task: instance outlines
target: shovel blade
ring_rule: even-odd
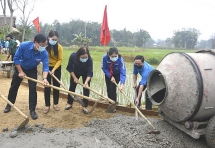
[[[84,100],[76,96],[74,96],[74,100],[75,100],[80,104],[83,106],[85,106],[85,103],[82,101]]]
[[[28,124],[29,120],[29,117],[27,117],[19,126],[17,129],[18,130],[24,128],[26,128],[24,127]]]
[[[114,104],[110,104],[106,110],[106,113],[113,113],[116,108],[116,103]]]
[[[92,113],[96,106],[97,106],[98,102],[95,102],[90,111],[88,112],[91,113]]]

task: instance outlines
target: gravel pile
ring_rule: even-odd
[[[139,120],[135,120],[135,117],[119,115],[118,115],[114,117],[106,120],[103,120],[95,119],[89,123],[86,124],[87,127],[92,127],[98,129],[104,133],[114,141],[124,148],[208,148],[207,144],[205,139],[203,138],[196,140],[191,137],[183,132],[174,127],[168,123],[162,120],[152,118],[148,118],[149,120],[161,133],[156,135],[157,134],[146,134],[152,130],[151,126],[146,122],[143,118],[139,117]]]
[[[135,120],[135,117],[126,116],[122,115],[117,115],[109,119],[103,120],[99,119],[95,119],[88,123],[86,123],[84,128],[79,128],[71,130],[61,129],[43,128],[43,125],[36,125],[32,127],[28,126],[24,129],[20,131],[17,131],[14,129],[10,131],[6,131],[0,134],[0,148],[42,148],[40,147],[49,148],[60,148],[58,147],[67,148],[208,148],[207,144],[204,138],[197,140],[194,139],[172,126],[164,121],[156,119],[150,118],[149,119],[152,123],[161,133],[156,135],[154,134],[146,134],[152,129],[144,119]]]

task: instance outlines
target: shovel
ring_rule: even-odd
[[[75,93],[71,91],[66,90],[52,85],[49,84],[44,86],[49,87],[50,87],[54,89],[58,89],[57,90],[71,94],[75,96],[77,96],[81,98],[84,98],[91,101],[96,102],[97,100],[97,99],[89,97]],[[45,84],[41,81],[39,81],[35,79],[25,76],[25,78],[34,82],[39,83],[43,85]],[[103,102],[101,101],[101,103],[105,103]]]
[[[105,96],[101,94],[95,90],[89,87],[84,87],[86,88],[98,95],[100,96],[100,98],[104,99],[109,102],[111,103],[108,107],[106,111],[106,112],[110,113],[114,113],[113,112],[116,107],[116,102]],[[97,106],[98,102],[95,102],[95,103],[89,112],[89,113],[93,113],[92,112],[96,106]],[[82,87],[85,85],[79,82],[78,85],[79,83]]]
[[[153,129],[152,131],[148,132],[148,134],[158,134],[161,132],[157,130],[156,129],[152,124],[140,111],[136,106],[135,104],[134,106],[134,104],[129,98],[122,90],[121,92],[125,97],[133,106],[137,111],[148,123]],[[116,82],[114,82],[117,87],[120,88]]]
[[[25,127],[29,121],[29,117],[27,116],[22,112],[12,103],[6,98],[2,95],[0,94],[1,97],[11,106],[17,111],[18,111],[18,113],[22,115],[25,119],[18,127],[17,130],[21,129]]]
[[[78,98],[80,97],[73,96],[72,94],[68,94],[73,98],[75,98],[73,99],[77,101],[77,102],[83,106],[85,106],[85,104],[82,99]],[[66,91],[67,89],[57,77],[49,71],[49,74],[62,86]]]

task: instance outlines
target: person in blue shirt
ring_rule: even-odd
[[[90,55],[88,48],[82,47],[81,46],[78,51],[71,54],[68,63],[66,70],[70,73],[70,84],[69,91],[75,92],[76,86],[78,83],[79,82],[79,78],[82,77],[83,85],[84,83],[83,91],[83,95],[89,97],[89,89],[84,88],[90,86],[90,81],[93,75],[93,61]],[[74,98],[71,97],[71,95],[68,95],[68,101],[65,110],[68,110],[73,107],[72,106]],[[85,106],[82,106],[82,109],[84,114],[88,114],[87,105],[88,107],[88,101],[87,99],[83,99]]]
[[[4,47],[6,52],[4,53],[8,53],[9,51],[9,41],[5,41]]]
[[[141,101],[142,93],[146,88],[147,84],[147,80],[150,73],[154,68],[155,67],[153,67],[145,61],[144,62],[144,57],[142,55],[138,55],[134,58],[133,73],[133,80],[134,84],[133,88],[137,91],[135,91],[137,97],[135,99],[135,104],[139,106],[137,107],[140,107]],[[152,104],[148,97],[147,90],[145,95],[146,101],[146,110],[152,110]],[[142,78],[138,85],[137,84],[137,77],[138,73],[140,74]]]
[[[117,98],[116,91],[116,85],[113,83],[115,82],[118,84],[120,80],[121,85],[120,86],[120,91],[122,90],[125,83],[126,77],[126,69],[123,57],[119,54],[118,49],[115,47],[113,47],[109,49],[108,53],[103,56],[102,63],[102,69],[105,75],[105,80],[107,88],[107,94],[109,98],[116,102]],[[116,109],[114,109],[114,112],[116,112]]]
[[[37,79],[37,67],[41,61],[43,64],[43,79],[44,85],[45,85],[49,84],[47,80],[47,76],[49,71],[48,62],[48,54],[46,50],[47,42],[46,36],[43,35],[43,34],[39,34],[34,37],[34,41],[25,42],[21,43],[15,54],[14,58],[15,70],[9,91],[8,98],[9,101],[14,104],[16,99],[18,90],[21,83],[24,77],[27,76],[33,78],[33,79]],[[29,80],[28,82],[29,88],[29,107],[31,118],[35,120],[35,119],[39,118],[38,117],[36,113],[35,110],[37,103],[37,99],[36,82],[34,82]],[[8,103],[3,113],[7,113],[11,111],[11,107]]]

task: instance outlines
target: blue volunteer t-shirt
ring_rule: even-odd
[[[36,51],[34,49],[34,42],[32,42],[28,41],[30,42],[25,42],[21,43],[14,56],[14,64],[17,65],[21,65],[25,70],[29,70],[34,68],[38,66],[41,61],[43,64],[43,71],[45,72],[49,72],[48,61],[48,52],[46,50],[42,52]]]
[[[139,73],[142,77],[140,82],[138,83],[141,85],[146,85],[148,77],[151,71],[154,70],[154,67],[153,67],[145,61],[144,60],[144,64],[141,69],[137,69],[135,65],[134,66],[133,70],[133,74],[136,75]]]

